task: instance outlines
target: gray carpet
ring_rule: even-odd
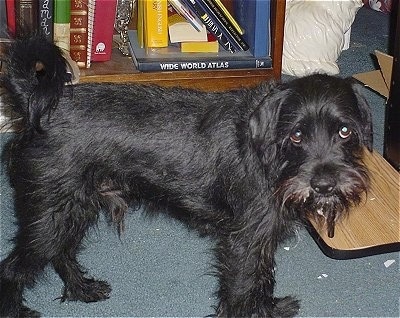
[[[195,233],[189,232],[180,224],[162,217],[151,220],[144,219],[138,211],[129,216],[125,233],[120,241],[113,229],[106,226],[103,219],[97,229],[93,230],[86,241],[87,248],[80,255],[81,262],[93,276],[109,281],[113,288],[110,300],[98,303],[86,304],[71,302],[61,303],[56,299],[61,294],[62,282],[50,268],[35,288],[26,293],[27,305],[50,317],[60,316],[111,317],[133,316],[138,317],[201,317],[213,313],[212,306],[217,303],[213,294],[216,289],[216,278],[206,274],[210,271],[212,242],[197,237]],[[301,298],[301,317],[342,317],[346,316],[359,317],[398,317],[400,288],[399,252],[345,261],[332,260],[322,253],[306,232],[302,230],[297,237],[283,244],[279,249],[277,259],[277,295],[294,295]],[[388,17],[372,10],[362,9],[358,13],[352,32],[351,47],[341,55],[339,62],[342,77],[355,73],[370,70],[375,67],[370,54],[377,48],[385,52],[388,40]],[[14,231],[12,215],[13,211],[12,194],[2,166],[0,177],[0,260],[12,247],[8,241]],[[373,109],[375,129],[374,148],[381,152],[383,141],[384,99],[365,88],[365,93]],[[10,138],[10,134],[0,134],[0,148]],[[387,267],[387,260],[395,260],[393,264]]]

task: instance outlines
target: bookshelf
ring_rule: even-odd
[[[124,56],[116,49],[113,50],[111,61],[99,63],[93,63],[90,69],[81,69],[81,75],[80,82],[123,82],[152,83],[164,86],[172,86],[193,87],[204,90],[224,90],[246,86],[252,86],[262,81],[273,78],[279,79],[281,75],[281,67],[283,43],[283,35],[285,15],[285,0],[271,0],[271,48],[272,66],[270,69],[258,70],[253,69],[239,70],[204,71],[178,72],[167,72],[145,73],[136,70],[130,58]],[[224,3],[229,10],[233,7],[229,0],[223,0]]]
[[[399,134],[400,128],[400,54],[400,6],[397,6],[397,13],[392,15],[393,19],[392,42],[393,47],[392,52],[394,58],[392,74],[391,88],[386,110],[385,123],[385,130],[384,153],[385,157],[393,166],[396,170],[400,172],[400,138]]]

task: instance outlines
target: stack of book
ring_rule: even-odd
[[[129,34],[131,54],[135,65],[138,70],[146,72],[157,71],[172,71],[222,69],[270,68],[272,63],[270,56],[270,0],[231,0],[234,13],[228,11],[220,0],[138,0],[138,25],[137,30],[130,30]]]
[[[90,67],[92,61],[106,61],[111,59],[112,40],[113,34],[117,0],[1,0],[0,5],[0,24],[5,25],[9,29],[7,33],[13,37],[19,37],[33,33],[40,33],[44,35],[51,41],[69,53],[72,59],[77,62],[78,66],[84,68]]]

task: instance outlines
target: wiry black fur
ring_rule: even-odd
[[[363,147],[372,148],[371,116],[367,104],[350,80],[321,75],[314,75],[282,84],[263,84],[255,88],[219,93],[209,93],[177,88],[164,88],[153,86],[102,84],[79,84],[70,89],[62,89],[69,78],[59,50],[39,37],[14,43],[8,63],[8,74],[1,78],[1,85],[7,88],[14,101],[14,108],[24,117],[25,129],[13,142],[11,157],[10,173],[15,191],[18,230],[13,251],[0,264],[0,316],[31,316],[39,314],[23,305],[23,289],[32,286],[47,264],[51,263],[66,285],[62,300],[98,301],[108,298],[111,289],[107,283],[88,278],[76,259],[80,244],[88,228],[96,223],[99,211],[103,210],[121,231],[128,206],[136,203],[170,213],[204,234],[212,235],[216,240],[216,267],[219,280],[217,315],[223,317],[287,317],[296,315],[299,308],[298,301],[290,297],[274,298],[274,254],[278,244],[291,232],[294,225],[303,221],[309,214],[326,220],[331,235],[337,219],[353,204],[359,201],[368,184],[367,172],[360,159]]]

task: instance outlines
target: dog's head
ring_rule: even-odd
[[[363,193],[367,191],[369,181],[367,170],[361,160],[364,147],[372,152],[372,123],[370,110],[365,100],[361,95],[357,86],[351,79],[343,79],[325,75],[312,75],[273,87],[251,116],[249,125],[252,142],[262,162],[273,175],[271,176],[275,181],[275,194],[283,206],[287,207],[298,216],[303,217],[312,215],[327,222],[328,236],[333,237],[336,220],[348,211],[349,207],[360,202]]]

